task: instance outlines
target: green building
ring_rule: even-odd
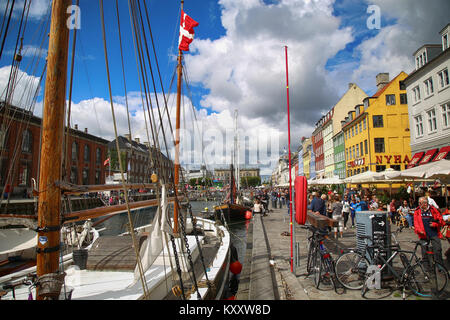
[[[345,144],[344,135],[343,131],[341,131],[334,136],[333,136],[334,158],[335,167],[334,170],[334,174],[335,176],[339,176],[339,178],[344,179],[346,176],[346,170],[345,165],[346,161],[345,156]]]

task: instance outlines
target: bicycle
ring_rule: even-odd
[[[303,229],[306,229],[312,232],[312,235],[308,237],[308,242],[307,271],[308,275],[313,275],[315,285],[317,289],[319,288],[321,283],[330,281],[336,293],[340,294],[344,292],[339,292],[340,286],[337,280],[335,272],[334,262],[331,255],[328,251],[324,244],[326,234],[322,232],[318,229],[310,225],[306,225]]]
[[[365,240],[365,246],[363,250],[352,249],[348,252],[340,256],[336,262],[336,273],[338,281],[345,287],[349,289],[361,289],[364,298],[369,289],[381,289],[381,274],[385,269],[389,270],[396,281],[397,285],[402,289],[402,298],[405,299],[406,289],[412,291],[415,295],[423,297],[430,297],[441,294],[447,285],[448,279],[448,273],[444,266],[436,262],[432,263],[434,267],[427,270],[423,259],[419,258],[416,253],[419,246],[423,245],[422,241],[411,241],[416,244],[414,251],[402,250],[394,237],[396,244],[388,247],[376,244],[371,246]],[[391,265],[396,256],[400,256],[403,268],[400,273]],[[392,249],[392,254],[385,259],[382,254],[387,253],[387,249]],[[362,238],[372,240],[371,236],[366,236]],[[434,255],[431,251],[427,250],[427,255]],[[372,263],[371,265],[366,257],[368,255]],[[410,259],[407,258],[407,253],[411,255]]]

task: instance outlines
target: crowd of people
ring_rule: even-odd
[[[446,240],[450,242],[450,232],[444,227],[450,225],[450,213],[448,208],[440,208],[429,192],[418,198],[394,199],[381,201],[377,195],[365,190],[357,190],[350,188],[341,193],[330,190],[326,192],[312,191],[308,194],[308,210],[338,221],[338,226],[329,229],[336,239],[344,237],[344,231],[356,227],[356,215],[362,211],[380,211],[387,212],[389,222],[394,225],[413,230],[417,235],[419,239],[430,242],[437,260],[443,264],[441,240]],[[286,208],[289,216],[290,208],[289,202],[290,198],[289,189],[285,188],[268,188],[255,192],[253,212],[266,215],[269,210],[269,202],[272,208]],[[446,259],[450,262],[450,249],[445,252]]]

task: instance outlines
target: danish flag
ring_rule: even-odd
[[[181,13],[180,33],[179,40],[179,50],[184,51],[189,51],[189,44],[193,41],[194,37],[194,30],[193,28],[198,26],[200,24],[194,20],[190,17],[182,10]]]

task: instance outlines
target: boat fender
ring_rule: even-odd
[[[302,176],[297,176],[295,179],[295,196],[294,200],[295,206],[295,220],[298,224],[303,225],[305,224],[307,216],[307,181],[306,177]]]
[[[252,217],[252,212],[250,211],[246,211],[245,215],[245,219],[248,220],[250,220]]]
[[[231,263],[238,260],[238,254],[237,250],[233,244],[230,244],[230,263]]]
[[[242,269],[242,264],[238,261],[234,261],[234,262],[230,264],[230,270],[233,274],[237,275],[241,273]]]

